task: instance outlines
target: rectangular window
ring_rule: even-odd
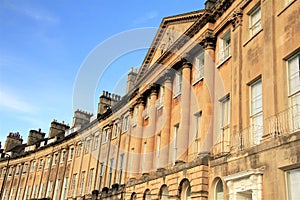
[[[143,143],[142,152],[142,164],[141,162],[142,166],[141,167],[142,173],[145,172],[145,165],[146,159],[146,155],[147,151],[146,153],[147,146],[147,142],[145,142]]]
[[[71,148],[70,149],[69,156],[69,160],[72,160],[74,155],[74,147],[73,147]]]
[[[47,192],[46,197],[51,198],[51,196],[53,188],[53,182],[51,181],[49,181],[47,189]]]
[[[42,169],[43,165],[43,159],[40,159],[39,162],[38,169]]]
[[[249,26],[250,31],[250,35],[252,36],[256,33],[261,29],[261,7],[259,6],[253,10],[250,14],[249,16],[250,18],[250,24],[249,22],[250,28]]]
[[[79,194],[82,195],[83,194],[83,190],[85,181],[85,173],[87,172],[83,171],[82,170],[81,178],[80,187]]]
[[[9,167],[9,171],[8,176],[12,176],[13,171],[13,167]]]
[[[61,156],[60,162],[63,163],[65,161],[66,155],[66,151],[62,151]]]
[[[26,200],[29,199],[30,191],[30,186],[27,186],[25,192],[24,196]],[[7,198],[2,198],[5,199]]]
[[[176,71],[175,77],[174,92],[173,90],[174,96],[175,97],[181,94],[182,84],[182,71],[178,71],[177,73]]]
[[[31,197],[32,199],[36,198],[37,194],[38,186],[37,184],[35,185],[34,185]]]
[[[110,130],[109,128],[108,128],[104,130],[104,136],[103,134],[104,139],[103,137],[103,143],[104,143],[108,142]]]
[[[288,199],[291,200],[298,200],[300,195],[300,189],[299,191],[300,185],[300,168],[296,168],[298,169],[289,170],[291,171],[286,172],[287,180]]]
[[[251,126],[252,140],[252,144],[256,145],[259,144],[263,134],[263,116],[262,97],[262,83],[261,79],[252,84],[251,87],[251,92],[250,97],[251,95],[250,108],[250,118]]]
[[[123,152],[120,156],[120,161],[119,170],[119,174],[118,183],[121,184],[122,180],[122,176],[123,172],[124,168],[123,170],[124,166],[124,154]]]
[[[63,200],[67,199],[66,198],[67,191],[68,185],[68,177],[66,177],[65,179],[64,177],[63,188],[61,198]]]
[[[114,163],[114,159],[113,157],[110,161],[109,175],[108,178],[108,187],[112,186],[111,185],[113,171]]]
[[[41,186],[39,193],[38,199],[39,198],[43,198],[44,194],[45,187],[45,183],[42,183]]]
[[[101,163],[100,165],[99,180],[98,189],[100,190],[102,186],[102,180],[104,172],[104,163]]]
[[[160,153],[161,137],[161,136],[162,135],[158,134],[156,140],[156,159],[155,157],[156,161],[156,167],[158,170],[159,167]]]
[[[21,196],[20,197],[22,190],[22,188],[18,188],[17,193],[16,200],[19,200]]]
[[[227,96],[219,101],[221,105],[220,104],[221,109],[220,116],[220,130],[219,141],[224,143],[225,146],[222,145],[223,149],[221,150],[225,150],[224,148],[226,148],[227,145],[229,145],[230,137],[230,98],[231,97]]]
[[[51,157],[47,157],[46,162],[45,168],[49,168],[51,161]]]
[[[133,127],[137,125],[137,124],[138,117],[139,109],[138,105],[134,107],[133,116],[132,121],[132,125]]]
[[[129,120],[129,116],[128,115],[124,117],[123,120],[123,132],[126,132],[128,129]]]
[[[133,165],[134,152],[134,148],[131,148],[129,158],[129,173],[133,173],[133,169],[132,171],[133,167],[132,169]]]
[[[29,164],[25,163],[27,164],[24,164],[23,170],[23,174],[27,173],[29,166]]]
[[[144,111],[143,116],[146,120],[149,116],[150,112],[150,98],[148,95],[146,102],[146,109]]]
[[[196,112],[198,113],[194,114],[195,118],[195,133],[194,150],[194,155],[197,156],[200,151],[201,147],[201,142],[202,126],[202,112]]]
[[[194,80],[192,81],[196,82],[200,80],[204,77],[204,58],[205,54],[203,50],[195,57],[194,64],[195,68],[194,75]]]
[[[59,195],[60,187],[60,179],[57,179],[56,181],[54,193],[53,198],[53,200],[59,200],[59,196],[57,195]]]
[[[9,200],[14,200],[14,194],[15,192],[13,188],[10,193],[10,195]]]
[[[99,136],[98,134],[95,138],[94,145],[94,149],[97,150],[99,145]]]
[[[6,195],[7,197],[8,190],[6,190],[8,189],[4,190],[4,194],[3,195],[2,200],[6,200]],[[26,196],[25,195],[25,197],[26,197]]]
[[[231,30],[229,29],[226,33],[222,35],[219,41],[219,45],[218,60],[218,64],[220,64],[224,61],[229,57],[230,57],[231,53],[230,54],[231,37]]]
[[[165,90],[164,86],[160,86],[159,93],[159,97],[156,104],[157,109],[161,109],[159,108],[163,107],[164,99],[164,91],[165,93],[164,89]]]
[[[299,54],[288,60],[288,75],[289,87],[288,94],[290,98],[292,107],[293,106],[299,104],[300,104],[300,97],[299,92],[300,94],[300,54]]]
[[[70,190],[71,194],[71,195],[75,194],[75,191],[77,179],[77,174],[73,174],[72,184],[71,187],[71,192]]]
[[[58,161],[58,154],[54,154],[53,163],[51,164],[56,165]]]
[[[297,55],[288,60],[287,65],[288,63],[288,84],[289,88],[288,92],[290,105],[291,109],[290,110],[290,118],[291,118],[290,122],[290,126],[292,131],[298,130],[300,127],[300,54]]]
[[[179,128],[179,124],[176,124],[173,129],[173,161],[174,165],[177,159],[177,141],[178,143],[177,139]]]
[[[91,140],[89,138],[87,141],[86,139],[85,148],[85,154],[89,153],[90,151],[91,144]]]
[[[35,161],[32,161],[31,164],[30,172],[34,172],[35,168]]]
[[[82,143],[80,143],[79,145],[78,143],[77,151],[77,155],[75,156],[79,157],[81,155],[82,147]]]
[[[19,175],[20,173],[21,166],[19,164],[16,168],[16,175]]]
[[[93,182],[94,172],[94,168],[90,169],[89,179],[87,189],[87,191],[85,192],[90,193],[91,191],[92,184]]]
[[[119,130],[119,124],[117,123],[115,123],[113,129],[113,137],[117,137]]]

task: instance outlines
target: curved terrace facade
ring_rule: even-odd
[[[1,196],[2,200],[37,199],[48,198],[56,200],[86,199],[161,200],[172,199],[176,200],[205,199],[224,200],[247,199],[295,199],[299,197],[300,153],[300,40],[298,36],[300,24],[299,18],[300,2],[296,0],[206,0],[205,9],[164,18],[140,68],[129,70],[126,93],[123,97],[105,91],[100,95],[97,113],[93,114],[80,110],[75,110],[72,125],[52,120],[48,135],[40,130],[30,130],[26,144],[19,133],[9,133],[3,149],[0,164],[0,172]]]

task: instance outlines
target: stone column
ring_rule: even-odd
[[[231,122],[233,130],[231,136],[231,141],[241,141],[239,137],[241,137],[241,133],[243,122],[243,117],[242,106],[242,102],[244,102],[242,98],[242,56],[242,18],[243,14],[241,10],[236,10],[233,15],[231,22],[233,27],[231,41],[234,41],[234,48],[232,48],[232,88],[231,101],[231,105],[234,105],[235,109],[232,109],[231,118]],[[241,148],[240,144],[233,144]],[[250,141],[245,141],[248,142]]]
[[[186,61],[183,61],[182,66],[182,80],[181,101],[181,120],[179,126],[179,132],[177,136],[177,159],[175,160],[186,162],[188,161],[188,144],[189,138],[190,116],[190,106],[191,84],[191,70],[192,64]]]
[[[212,31],[208,30],[205,34],[200,44],[201,44],[204,49],[205,53],[204,54],[204,78],[205,84],[207,88],[209,96],[209,100],[207,103],[206,101],[207,107],[205,115],[207,116],[207,126],[205,140],[201,149],[201,153],[206,153],[210,151],[213,146],[213,144],[217,141],[218,137],[219,129],[219,124],[215,121],[214,116],[218,116],[218,108],[217,106],[215,111],[214,105],[218,105],[218,101],[219,100],[215,99],[215,94],[217,91],[215,87],[215,72],[216,74],[215,65],[215,48],[216,44],[215,37]],[[222,85],[218,86],[221,87],[225,87]]]
[[[137,101],[138,107],[139,111],[138,109],[137,124],[134,133],[131,135],[132,139],[132,144],[134,144],[130,147],[134,148],[133,162],[133,166],[132,167],[133,171],[132,175],[137,175],[141,173],[142,150],[143,132],[143,112],[145,103],[142,96]]]
[[[156,119],[156,109],[155,105],[157,98],[157,91],[154,85],[149,89],[151,89],[150,98],[150,104],[149,119],[147,130],[147,134],[142,137],[147,139],[146,153],[145,163],[145,172],[148,173],[151,171],[153,171],[154,157],[155,153],[154,144],[155,135]]]
[[[158,168],[166,168],[169,163],[169,152],[169,148],[171,148],[170,143],[170,134],[171,118],[172,98],[172,80],[171,75],[169,72],[165,74],[164,79],[164,89],[163,110],[163,124],[161,134],[160,153],[159,160],[159,164]]]

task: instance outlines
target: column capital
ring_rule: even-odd
[[[134,110],[134,107],[133,106],[128,109],[130,115],[132,115]],[[123,117],[124,119],[124,116]]]
[[[237,9],[239,10],[235,10],[234,13],[233,13],[231,18],[230,21],[233,27],[233,32],[238,26],[242,25],[242,19],[243,13],[241,9]]]
[[[182,62],[182,68],[192,68],[192,63],[191,63],[188,61],[184,59]]]
[[[172,73],[172,69],[170,69],[166,70],[166,71],[163,75],[163,80],[164,82],[168,81],[171,82],[173,77]]]
[[[202,37],[201,42],[200,40],[200,45],[205,49],[212,49],[214,50],[216,46],[216,40],[215,36],[212,31],[213,30],[207,30]]]
[[[144,95],[143,97],[141,94],[141,96],[137,98],[136,102],[139,106],[141,104],[145,105]]]

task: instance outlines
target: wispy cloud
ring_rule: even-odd
[[[133,23],[135,24],[139,24],[146,23],[147,21],[152,19],[158,16],[158,13],[155,11],[150,11],[152,12],[144,13],[146,14],[142,16],[135,19]]]
[[[5,108],[10,109],[21,112],[31,113],[34,111],[33,107],[29,104],[21,100],[20,99],[18,96],[2,91],[0,91],[0,107],[4,107]]]
[[[15,11],[32,19],[36,21],[42,22],[46,23],[45,22],[54,24],[59,23],[59,18],[46,10],[41,8],[37,8],[32,5],[30,7],[27,5],[9,3],[7,6],[9,8]]]

